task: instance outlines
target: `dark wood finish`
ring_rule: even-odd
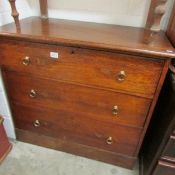
[[[61,20],[50,19],[46,20],[36,17],[22,20],[21,25],[22,33],[15,32],[14,23],[3,26],[0,30],[0,63],[15,123],[18,139],[24,141],[85,156],[125,167],[133,168],[136,159],[149,124],[155,105],[169,66],[170,58],[175,57],[174,51],[164,33],[157,34],[156,39],[150,44],[146,44],[143,40],[148,31],[146,30],[127,27]],[[59,53],[59,59],[57,60],[50,58],[50,51]],[[114,117],[117,111],[118,115]]]
[[[141,166],[141,175],[151,175],[155,169],[157,165],[158,160],[163,160],[167,162],[168,159],[168,162],[173,160],[173,157],[169,157],[171,153],[170,154],[171,150],[166,150],[168,145],[167,144],[171,135],[172,135],[175,127],[175,120],[174,116],[175,110],[174,106],[175,104],[175,94],[172,87],[173,86],[172,76],[168,76],[165,83],[155,111],[152,119],[151,124],[148,129],[147,135],[146,135],[144,143],[142,147],[141,156],[141,161],[142,159]],[[166,151],[170,152],[169,156],[165,156]],[[175,148],[171,151],[173,152]]]
[[[44,135],[53,137],[78,143],[84,145],[95,147],[99,149],[102,149],[121,154],[127,156],[134,156],[135,148],[138,143],[139,137],[142,130],[133,127],[129,127],[118,125],[113,123],[109,123],[98,120],[90,119],[85,116],[77,116],[74,114],[70,114],[68,115],[61,111],[53,111],[55,110],[45,108],[27,107],[22,105],[12,104],[12,110],[14,117],[15,124],[16,128],[26,130]],[[34,127],[34,121],[39,120],[41,126],[37,127]],[[112,137],[113,141],[111,145],[107,144],[108,137]]]
[[[170,66],[170,71],[168,75],[157,104],[153,115],[152,120],[147,132],[144,143],[142,147],[140,156],[141,158],[141,175],[160,175],[164,174],[168,175],[175,174],[175,168],[174,170],[175,164],[175,143],[174,139],[175,131],[174,133],[175,127],[175,117],[174,119],[175,110],[174,105],[175,107],[175,82],[173,61]],[[173,38],[174,31],[174,27],[171,34],[169,31],[166,33],[171,35],[168,37]],[[173,19],[174,11],[172,11],[172,17],[170,21],[170,30]]]
[[[89,86],[93,86],[103,88],[107,88],[121,92],[126,93],[132,94],[144,97],[153,98],[160,76],[164,62],[151,59],[149,61],[145,58],[141,58],[136,56],[131,56],[100,51],[96,51],[84,49],[69,47],[57,46],[53,46],[42,44],[32,44],[24,42],[20,42],[1,40],[0,43],[0,49],[4,51],[0,53],[0,58],[1,56],[0,64],[5,67],[8,67],[9,70],[19,71],[41,76],[47,78],[77,83]],[[57,60],[50,58],[50,53],[51,51],[59,52],[59,59]],[[121,71],[125,71],[126,77],[124,81],[118,81],[118,76]],[[28,66],[23,65],[22,61],[27,55],[30,59],[30,62]]]
[[[157,166],[154,172],[153,171],[153,175],[174,175],[175,171],[175,165],[174,164],[162,161],[159,161]]]
[[[171,17],[169,23],[167,31],[167,35],[170,40],[173,44],[175,47],[175,4],[174,2],[174,7],[173,8]]]
[[[47,0],[39,0],[40,4],[40,8],[41,18],[47,19],[48,17],[48,7]]]
[[[65,115],[66,116],[73,115],[80,119],[89,118],[89,120],[97,120],[110,123],[115,125],[117,124],[142,128],[144,127],[144,123],[150,106],[151,100],[141,98],[110,91],[84,87],[82,86],[56,81],[50,81],[46,79],[41,79],[21,74],[16,74],[13,72],[3,72],[3,74],[9,97],[10,101],[17,103],[24,104],[31,106],[43,108],[48,108],[60,111],[61,116]],[[37,94],[35,98],[29,97],[31,89],[35,90]],[[116,115],[113,114],[113,107],[117,105],[118,107],[118,114]],[[23,86],[20,85],[23,84]]]
[[[155,95],[150,108],[149,111],[146,122],[145,123],[144,131],[143,131],[141,139],[139,145],[138,143],[138,148],[140,148],[147,130],[152,116],[159,97],[160,92],[164,83],[164,81],[166,77],[168,70],[170,62],[168,61],[167,61],[164,66],[163,70],[162,71],[161,77],[158,84]],[[137,153],[139,153],[139,151],[141,150],[137,149]]]
[[[169,159],[173,162],[175,162],[175,136],[173,135],[171,135],[162,153],[163,160],[164,159],[168,159],[169,161]]]
[[[100,161],[107,162],[105,163],[110,163],[116,165],[131,169],[134,166],[137,159],[136,157],[132,157],[126,156],[112,152],[85,145],[83,145],[73,142],[71,142],[67,140],[63,140],[51,137],[46,136],[28,131],[24,130],[16,129],[17,137],[18,140],[42,146],[53,149],[60,150],[70,153],[75,154]]]
[[[12,144],[8,141],[7,134],[6,136],[5,130],[3,126],[3,119],[0,115],[0,144],[1,142],[0,147],[0,165],[2,162],[6,157],[12,148]]]
[[[171,45],[162,31],[155,37],[153,42],[149,43],[145,43],[144,40],[145,36],[149,31],[133,27],[128,27],[112,25],[83,22],[65,20],[61,20],[53,19],[43,20],[38,17],[33,17],[21,20],[20,19],[21,29],[21,33],[16,32],[16,28],[14,24],[8,24],[0,28],[0,37],[10,38],[30,41],[35,42],[40,42],[54,44],[59,44],[80,47],[98,49],[119,52],[138,55],[140,56],[143,55],[147,57],[155,57],[161,59],[173,58],[175,54],[174,48]]]

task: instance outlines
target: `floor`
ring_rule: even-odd
[[[37,146],[16,141],[14,141],[12,150],[4,162],[0,166],[0,175],[99,175],[138,175],[138,168],[132,171],[111,165],[96,161],[77,156],[45,148]]]

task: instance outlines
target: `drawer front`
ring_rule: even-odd
[[[62,139],[66,141],[70,141],[85,145],[87,145],[114,152],[116,152],[130,156],[133,156],[137,146],[141,132],[141,130],[133,127],[126,127],[111,123],[107,123],[102,121],[94,120],[90,119],[85,116],[77,116],[73,114],[65,115],[63,111],[59,110],[58,111],[45,108],[39,108],[26,106],[13,103],[11,106],[16,128],[30,131],[44,135]]]
[[[168,141],[168,142],[162,154],[163,157],[169,157],[170,159],[174,159],[174,163],[175,161],[175,136],[172,135]]]
[[[140,57],[119,54],[101,51],[90,50],[86,49],[58,46],[52,45],[20,42],[10,41],[0,42],[0,58],[1,56],[0,62],[1,66],[8,69],[23,72],[27,72],[36,75],[54,79],[61,80],[94,86],[108,88],[135,95],[152,98],[156,89],[160,76],[164,62],[162,61],[148,59]],[[59,59],[54,59],[50,57],[50,52],[59,52]]]
[[[153,175],[174,175],[175,173],[175,164],[162,161],[159,161],[158,164],[153,173]]]
[[[151,101],[148,99],[121,94],[116,92],[92,88],[56,81],[31,77],[21,74],[10,72],[3,72],[8,93],[10,100],[17,103],[33,106],[48,108],[52,109],[61,110],[64,115],[71,115],[73,114],[81,118],[84,117],[102,121],[110,123],[126,125],[142,128],[144,124]]]

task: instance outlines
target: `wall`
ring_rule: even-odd
[[[116,24],[130,26],[140,27],[144,27],[146,20],[149,7],[151,0],[90,0],[86,1],[82,0],[48,0],[49,10],[49,16],[53,18],[58,18],[76,20],[85,21],[89,21],[101,23]],[[15,138],[13,125],[10,112],[8,108],[7,101],[5,96],[5,92],[0,77],[0,112],[5,118],[5,127],[7,131],[9,137]],[[16,0],[17,8],[20,14],[20,19],[30,16],[39,16],[39,0]],[[8,0],[0,0],[0,25],[2,25],[13,21],[10,15],[11,12]],[[162,28],[165,29],[167,24],[168,18],[170,14],[170,9],[172,8],[172,4],[174,0],[169,0],[167,6],[168,9],[166,14],[162,21]]]
[[[144,26],[146,19],[148,8],[149,8],[150,0],[90,0],[86,1],[82,0],[48,0],[49,10],[49,15],[50,17],[66,19],[70,19],[84,21],[91,21],[101,23],[115,24],[131,26]],[[29,0],[30,4],[36,15],[38,15],[38,1],[34,0]]]
[[[114,24],[129,26],[142,27],[144,27],[146,22],[148,12],[151,0],[90,0],[86,1],[78,0],[48,0],[49,12],[49,17],[56,18],[76,20],[85,21],[89,21],[101,23]],[[167,11],[161,23],[162,29],[166,29],[167,23],[172,7],[174,0],[168,0],[167,7]],[[28,0],[29,3],[34,15],[38,16],[39,14],[39,5],[38,0]]]

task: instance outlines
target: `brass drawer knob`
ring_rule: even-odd
[[[113,138],[111,136],[107,138],[106,142],[109,146],[110,145],[113,143]]]
[[[33,88],[30,92],[30,96],[31,98],[35,98],[37,95],[37,93]]]
[[[126,79],[126,75],[125,71],[121,70],[123,71],[120,71],[117,77],[118,81],[124,81]]]
[[[118,106],[114,106],[112,110],[113,115],[118,115],[119,110]]]
[[[28,66],[30,63],[30,59],[27,55],[26,57],[22,59],[22,64],[26,66]]]
[[[33,124],[35,126],[33,127],[37,127],[36,128],[41,126],[41,124],[39,120],[35,120]]]

